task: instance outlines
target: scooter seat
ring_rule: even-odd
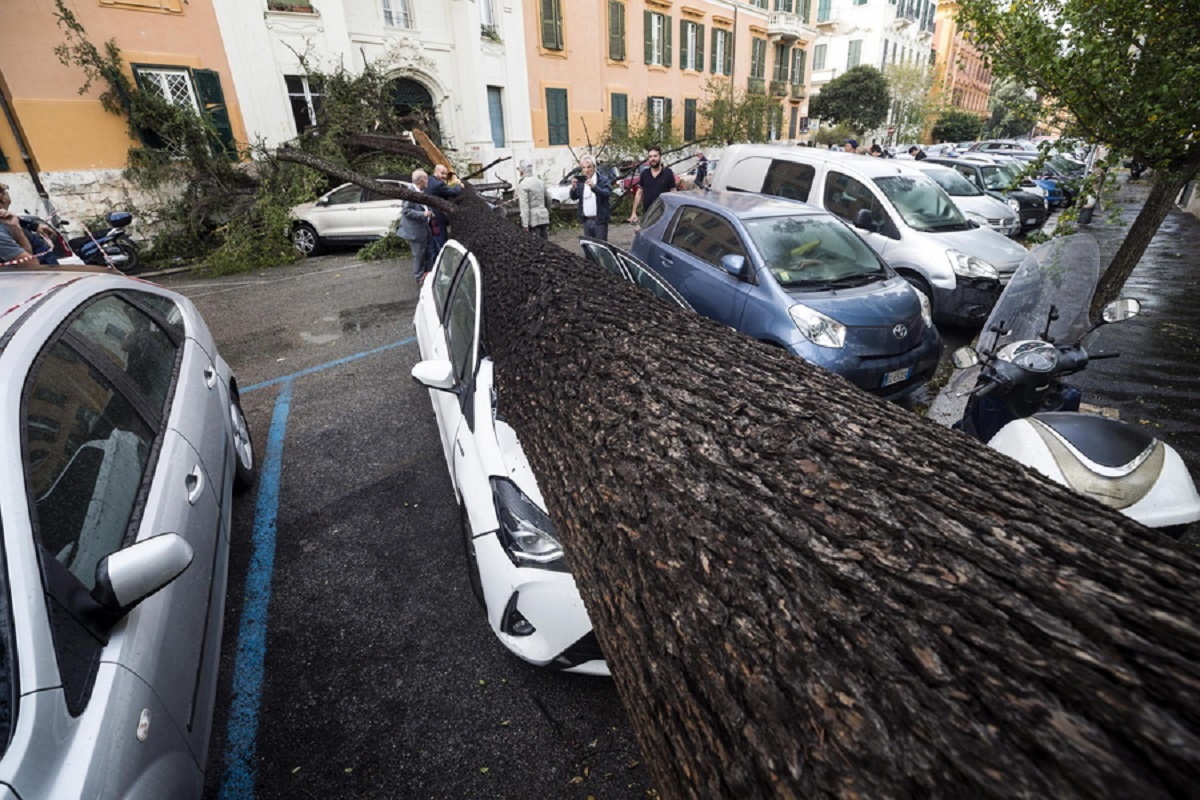
[[[1094,463],[1111,468],[1121,468],[1142,457],[1155,441],[1153,436],[1133,426],[1119,420],[1099,415],[1074,412],[1046,412],[1034,415],[1034,419],[1047,426]]]

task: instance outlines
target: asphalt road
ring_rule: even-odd
[[[427,393],[408,377],[418,354],[410,326],[418,292],[405,263],[366,264],[344,255],[312,259],[301,265],[218,279],[176,275],[156,279],[196,301],[242,388],[243,405],[253,431],[261,476],[257,489],[237,499],[218,711],[209,756],[206,796],[228,798],[632,798],[648,796],[648,775],[612,681],[536,669],[510,655],[494,638],[467,584],[458,517]]]

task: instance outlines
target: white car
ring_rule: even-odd
[[[1017,236],[1021,231],[1021,222],[1016,212],[1007,204],[988,194],[951,167],[922,160],[912,162],[912,166],[928,175],[945,191],[968,219],[1010,238]]]
[[[576,673],[604,675],[610,674],[545,505],[540,489],[517,436],[504,417],[504,399],[495,389],[493,360],[489,357],[483,331],[480,265],[457,240],[450,240],[440,253],[432,274],[422,286],[414,320],[421,358],[411,375],[429,390],[451,479],[461,510],[461,533],[465,544],[469,585],[484,607],[494,633],[514,654],[533,664]],[[585,256],[601,268],[682,309],[691,309],[675,290],[639,260],[595,239],[581,241]]]
[[[299,251],[307,255],[317,255],[331,245],[362,245],[384,237],[396,229],[401,210],[401,200],[377,194],[352,183],[348,183],[337,187],[314,202],[301,204],[290,210],[293,218],[291,235],[293,243]],[[416,189],[410,182],[388,179],[378,179],[382,183]]]

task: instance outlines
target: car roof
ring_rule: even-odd
[[[822,161],[857,171],[860,175],[869,178],[917,174],[908,160],[885,159],[841,151],[834,151],[818,148],[810,148],[799,146],[765,145],[732,145],[723,157],[727,160],[731,158],[731,152],[736,146],[738,155],[759,155],[802,162],[807,161]]]
[[[10,330],[26,311],[61,287],[82,280],[93,279],[114,274],[107,269],[91,267],[62,268],[39,270],[0,268],[0,339]]]
[[[829,212],[800,201],[750,192],[693,190],[689,191],[665,193],[659,196],[670,209],[685,205],[724,211],[739,219],[753,219],[786,215],[826,216]]]

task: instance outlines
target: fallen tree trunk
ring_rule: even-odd
[[[500,410],[520,434],[659,791],[666,798],[953,797],[1185,797],[1200,783],[1200,633],[1194,604],[1200,585],[1193,554],[1089,500],[1042,480],[973,440],[864,393],[833,374],[666,304],[506,222],[469,191],[452,215],[452,234],[476,254],[483,268],[486,346],[496,363]]]

